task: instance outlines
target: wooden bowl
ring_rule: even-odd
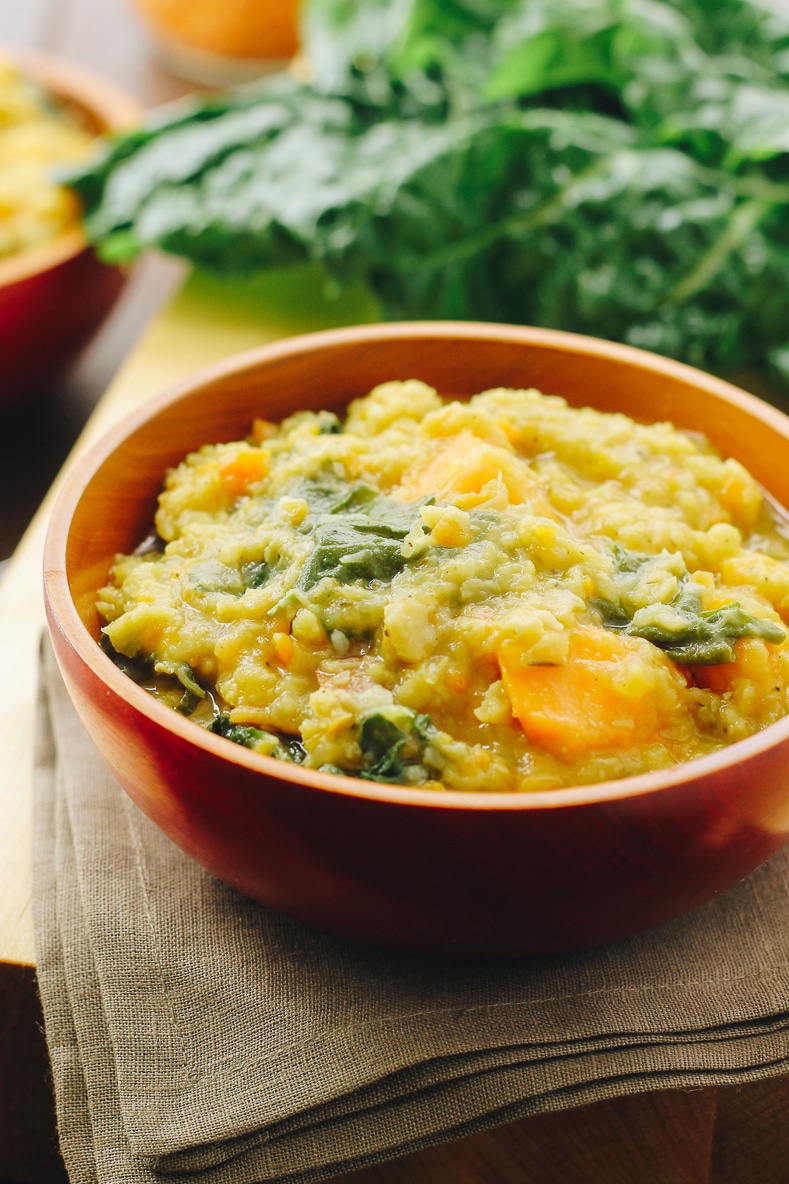
[[[113,430],[75,467],[54,509],[46,545],[45,580],[49,627],[66,684],[96,746],[128,794],[178,845],[223,880],[280,911],[333,932],[390,946],[441,954],[511,956],[585,947],[628,935],[680,915],[732,885],[773,854],[789,838],[789,718],[721,752],[672,769],[608,783],[529,794],[466,794],[395,787],[302,769],[231,745],[161,705],[126,677],[99,649],[95,597],[117,552],[130,552],[148,532],[165,470],[199,445],[245,436],[255,414],[275,420],[298,408],[340,408],[382,380],[420,377],[448,396],[463,396],[495,386],[532,387],[608,411],[622,410],[644,421],[669,419],[681,428],[704,432],[724,454],[737,456],[776,499],[789,506],[789,419],[773,408],[723,382],[680,364],[623,346],[559,332],[488,324],[422,323],[343,329],[286,340],[205,370],[156,399]]]
[[[0,355],[3,361],[0,376],[0,408],[38,390],[64,370],[101,324],[120,293],[127,277],[122,269],[101,264],[77,227],[29,250],[0,259]],[[139,121],[142,111],[140,104],[112,83],[71,62],[41,54],[12,53],[20,67],[60,103],[79,112],[89,129],[97,133],[128,127]]]

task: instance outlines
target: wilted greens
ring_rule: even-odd
[[[661,649],[675,662],[692,665],[713,665],[736,661],[734,642],[741,638],[761,638],[777,645],[785,639],[785,631],[772,620],[755,617],[747,612],[735,601],[718,609],[702,611],[700,597],[688,588],[683,588],[657,621],[653,610],[648,621],[640,620],[638,612],[632,619],[618,615],[603,616],[605,627],[645,639]]]
[[[334,289],[365,279],[389,317],[475,318],[548,325],[626,341],[721,372],[753,368],[789,378],[789,11],[774,0],[310,0],[305,17],[305,53],[313,72],[309,84],[289,78],[163,110],[144,128],[110,144],[101,158],[71,181],[84,200],[88,233],[106,259],[127,260],[153,244],[230,277],[302,260],[320,264]]]
[[[220,714],[215,717],[208,730],[237,744],[287,762],[301,764],[305,755],[304,749],[297,737],[280,736],[249,725],[233,724],[229,716],[225,714]]]
[[[619,583],[622,594],[618,603],[600,600],[591,602],[599,612],[606,628],[644,639],[661,649],[676,663],[691,665],[714,665],[736,661],[734,642],[742,638],[759,638],[778,645],[786,639],[786,631],[776,622],[767,618],[757,618],[743,609],[739,603],[731,602],[711,610],[703,610],[700,593],[686,574],[680,581],[676,594],[668,604],[655,604],[629,611],[627,604],[627,578],[654,563],[654,557],[628,550],[616,543],[612,549],[614,584]]]
[[[348,487],[347,494],[340,503],[331,507],[328,514],[309,515],[304,529],[313,537],[314,548],[297,581],[297,587],[306,592],[326,577],[332,577],[342,584],[359,580],[388,582],[406,566],[403,542],[418,520],[418,511],[423,501],[404,505],[363,484]]]
[[[401,706],[388,709],[388,713],[377,712],[364,717],[359,726],[359,743],[365,764],[359,774],[362,779],[395,784],[415,783],[437,773],[437,766],[429,760],[430,746],[436,731],[429,717]],[[435,762],[436,753],[433,749],[432,755]]]

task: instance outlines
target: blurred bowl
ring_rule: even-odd
[[[467,794],[395,787],[308,770],[258,755],[206,732],[155,700],[124,675],[100,649],[95,597],[117,553],[132,550],[149,531],[165,470],[202,444],[243,437],[255,415],[276,421],[297,408],[339,409],[383,380],[418,377],[455,398],[496,386],[532,387],[607,411],[623,410],[640,420],[671,420],[680,428],[704,432],[724,454],[737,456],[776,499],[789,506],[789,418],[751,396],[686,366],[627,347],[553,331],[493,325],[421,323],[335,330],[280,342],[199,373],[123,421],[74,468],[54,510],[46,544],[45,579],[49,628],[67,687],[99,751],[128,794],[179,846],[221,879],[280,911],[336,933],[396,947],[441,954],[513,956],[585,947],[631,934],[682,914],[734,884],[777,850],[789,838],[789,718],[721,752],[672,769],[602,784],[527,794]]]
[[[127,277],[123,270],[100,263],[79,228],[73,228],[36,247],[0,259],[0,408],[42,388],[66,368],[103,322],[122,289]],[[142,111],[140,104],[109,81],[72,62],[40,54],[3,51],[60,104],[77,112],[88,128],[97,134],[130,126],[139,121]]]
[[[204,0],[199,5],[190,0],[134,0],[135,5],[154,36],[161,62],[165,69],[177,76],[204,86],[224,87],[252,80],[274,70],[283,69],[299,49],[299,21],[301,0]]]

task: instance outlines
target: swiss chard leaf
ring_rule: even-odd
[[[155,677],[154,664],[155,658],[149,654],[140,654],[130,657],[117,651],[110,641],[106,633],[102,632],[100,640],[100,645],[102,650],[124,674],[138,684],[142,685]]]
[[[363,483],[349,484],[345,478],[338,476],[332,469],[328,468],[313,476],[306,477],[292,484],[288,489],[288,496],[302,499],[307,502],[311,514],[316,515],[335,514],[353,505],[362,505],[377,493],[374,488]]]
[[[181,714],[187,717],[191,716],[195,711],[201,702],[202,696],[196,695],[193,691],[185,690],[176,706],[176,710]]]
[[[184,691],[177,708],[184,714],[191,714],[197,705],[205,696],[205,692],[198,682],[191,666],[184,662],[158,661],[155,654],[140,652],[130,657],[116,650],[106,634],[102,633],[100,645],[103,651],[125,674],[141,686],[159,676],[171,677]]]

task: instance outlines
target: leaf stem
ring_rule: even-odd
[[[740,246],[771,207],[767,202],[754,200],[737,206],[724,231],[702,256],[692,270],[672,289],[667,298],[669,303],[678,305],[686,302],[707,285],[735,249]]]

